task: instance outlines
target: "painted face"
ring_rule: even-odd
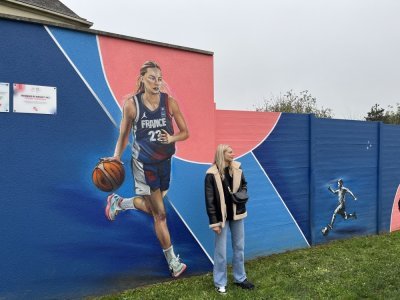
[[[338,181],[337,184],[339,188],[343,186],[343,185],[342,181]]]
[[[225,162],[229,162],[228,163],[232,162],[235,156],[234,151],[233,153],[232,147],[231,149],[230,147],[226,149],[224,153],[224,158]]]
[[[156,94],[160,93],[160,89],[162,84],[162,76],[161,71],[157,68],[148,68],[146,73],[142,76],[142,81],[144,84],[145,93]]]

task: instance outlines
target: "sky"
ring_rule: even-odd
[[[94,23],[93,29],[214,52],[214,93],[217,109],[253,110],[267,99],[273,98],[292,90],[296,93],[306,90],[317,99],[318,107],[332,108],[335,119],[362,119],[376,102],[385,109],[400,102],[400,1],[396,0],[234,0],[154,0],[147,1],[126,0],[60,0],[80,16]]]

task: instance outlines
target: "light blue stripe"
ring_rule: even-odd
[[[114,98],[109,88],[103,72],[102,66],[97,44],[96,35],[87,33],[72,31],[65,29],[52,27],[48,27],[51,32],[65,52],[93,90],[106,108],[118,126],[121,119],[121,111]]]

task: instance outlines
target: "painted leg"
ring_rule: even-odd
[[[328,224],[328,227],[331,229],[333,229],[333,225],[335,221],[336,217],[336,213],[334,213],[331,220],[330,224]]]
[[[138,196],[131,199],[136,209],[146,213],[152,215],[152,212],[150,202],[150,196]]]
[[[166,214],[164,205],[160,190],[158,189],[151,192],[151,196],[148,198],[151,210],[153,215],[154,221],[154,226],[157,237],[163,249],[167,249],[171,247],[170,234],[167,225],[166,218]]]
[[[354,213],[348,214],[346,212],[346,219],[357,219],[357,217],[356,212],[352,212]]]

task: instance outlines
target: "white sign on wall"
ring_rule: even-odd
[[[0,112],[9,112],[9,83],[1,83],[0,81]]]
[[[13,84],[13,111],[17,113],[24,113],[47,114],[56,114],[57,110],[57,91],[56,87],[42,86],[22,84]]]

